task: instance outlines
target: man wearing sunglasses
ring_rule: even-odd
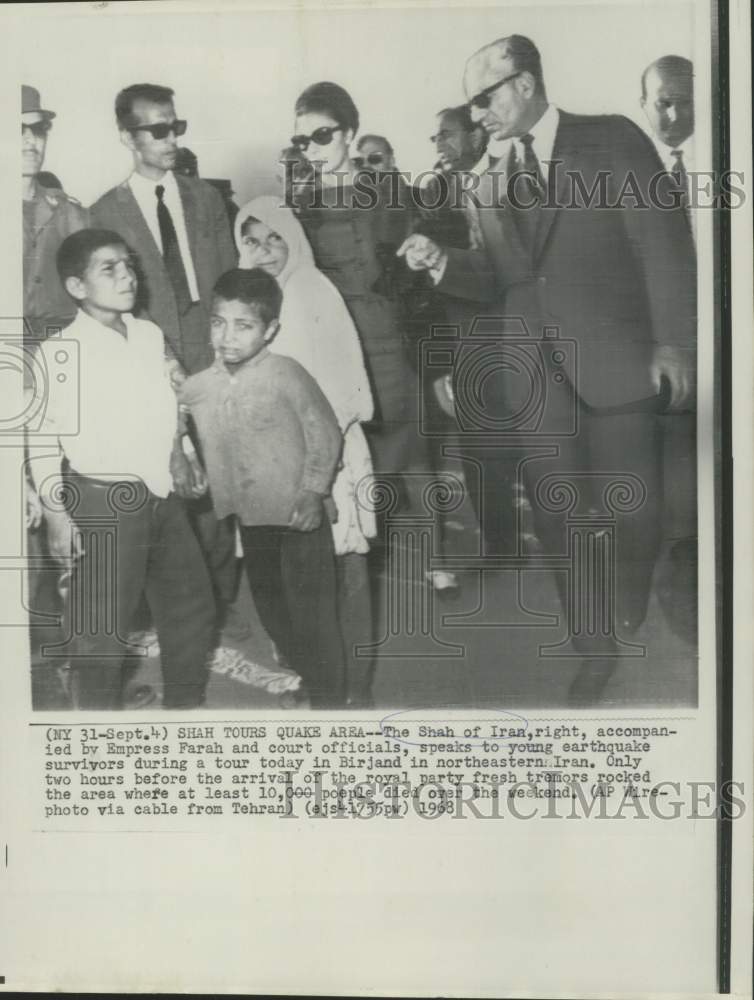
[[[523,467],[524,482],[533,508],[536,532],[547,556],[567,552],[566,514],[549,506],[541,484],[578,481],[581,511],[614,515],[616,591],[610,610],[618,640],[629,641],[645,619],[654,566],[662,539],[662,464],[658,412],[667,407],[678,412],[693,406],[696,321],[694,248],[684,214],[650,139],[632,122],[620,116],[587,116],[564,113],[548,101],[538,49],[528,38],[514,35],[494,42],[475,53],[465,66],[464,85],[473,120],[481,124],[492,140],[508,143],[496,169],[506,172],[502,186],[491,171],[483,175],[473,198],[483,244],[479,250],[444,249],[423,235],[410,237],[399,250],[413,269],[429,269],[445,293],[489,302],[495,315],[524,318],[530,335],[540,341],[548,328],[574,347],[574,367],[566,364],[566,348],[541,351],[542,383],[547,389],[538,402],[520,364],[501,365],[495,405],[503,419],[526,411],[531,402],[545,406],[561,437],[540,436],[541,444],[556,445],[547,456],[533,451]],[[571,685],[570,696],[573,705],[598,701],[618,662],[619,643],[609,634],[586,635],[578,608],[570,622],[573,646],[585,658]],[[640,494],[630,514],[609,509],[609,477],[634,483]],[[571,608],[565,573],[555,573],[564,608]],[[620,196],[628,184],[640,197]]]
[[[214,361],[209,338],[208,308],[216,279],[237,262],[224,204],[212,186],[201,180],[175,173],[179,138],[185,134],[188,122],[177,117],[171,88],[149,84],[136,84],[121,91],[116,98],[115,113],[121,141],[131,154],[134,168],[128,179],[102,196],[91,208],[93,224],[119,232],[138,257],[142,271],[140,304],[162,331],[171,350],[189,374],[206,368]]]
[[[81,205],[59,188],[46,188],[38,182],[44,161],[47,143],[55,112],[43,108],[39,91],[32,86],[22,85],[22,172],[24,316],[27,324],[27,333],[36,341],[45,339],[50,331],[66,326],[75,317],[75,309],[60,282],[55,264],[57,251],[66,236],[88,226],[87,214]]]
[[[210,341],[209,309],[214,285],[221,274],[236,266],[237,257],[222,196],[207,181],[175,173],[179,139],[187,131],[187,122],[176,116],[173,89],[151,84],[136,84],[123,89],[115,99],[115,115],[121,141],[131,154],[134,169],[126,180],[102,196],[90,209],[94,225],[117,232],[137,257],[140,293],[137,308],[162,329],[168,355],[175,358],[185,374],[197,373],[215,361]],[[209,497],[190,502],[192,518],[210,570],[220,610],[228,609],[236,589],[235,545],[231,527],[215,518]]]
[[[358,166],[376,173],[383,173],[396,170],[395,153],[390,143],[384,136],[368,134],[362,136],[357,143],[357,155],[354,159],[354,163]]]

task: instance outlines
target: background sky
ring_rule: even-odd
[[[362,131],[388,135],[394,145],[400,168],[417,172],[430,168],[435,159],[430,141],[437,109],[463,101],[461,82],[465,59],[482,44],[509,33],[531,36],[541,50],[549,98],[563,109],[585,113],[620,112],[645,124],[639,103],[641,70],[660,55],[672,53],[693,57],[693,8],[683,3],[576,4],[556,2],[546,6],[485,6],[320,10],[267,10],[240,5],[187,14],[185,5],[164,1],[153,14],[151,5],[47,4],[33,29],[33,42],[16,55],[22,80],[41,88],[44,105],[59,113],[48,146],[46,167],[58,175],[67,191],[87,205],[129,173],[131,160],[114,127],[113,101],[118,89],[135,82],[157,82],[175,88],[177,114],[188,119],[190,127],[182,142],[197,153],[202,176],[230,178],[239,204],[257,194],[276,190],[277,155],[292,134],[294,100],[305,86],[322,78],[336,81],[349,89],[361,113]]]

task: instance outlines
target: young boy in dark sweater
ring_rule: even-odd
[[[179,396],[193,417],[200,439],[217,518],[233,514],[238,519],[247,575],[259,616],[271,639],[303,680],[313,708],[339,707],[344,701],[344,664],[335,597],[334,551],[326,504],[340,455],[342,436],[333,411],[314,379],[293,359],[268,352],[267,345],[277,333],[282,296],[276,281],[262,270],[233,270],[223,275],[215,286],[210,319],[215,365],[186,379]]]

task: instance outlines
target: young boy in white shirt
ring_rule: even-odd
[[[64,623],[68,636],[55,655],[70,656],[73,706],[82,709],[122,708],[123,659],[130,622],[143,593],[150,607],[160,643],[164,708],[199,707],[204,701],[215,609],[207,571],[195,536],[189,524],[181,497],[198,496],[203,490],[181,450],[176,401],[165,364],[162,332],[153,323],[131,316],[138,284],[128,248],[116,232],[86,228],[68,237],[61,246],[56,260],[62,284],[78,305],[78,313],[61,340],[48,340],[41,348],[48,372],[53,370],[56,352],[66,351],[65,341],[77,342],[78,382],[75,394],[55,379],[49,379],[45,413],[40,433],[56,445],[55,454],[31,458],[32,474],[41,500],[53,557],[71,573]]]

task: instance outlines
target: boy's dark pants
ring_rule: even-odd
[[[128,630],[142,594],[146,596],[158,633],[164,689],[162,702],[165,708],[193,708],[203,704],[208,674],[207,658],[211,646],[215,612],[209,578],[196,537],[191,528],[181,499],[173,493],[163,500],[150,492],[142,482],[103,481],[81,476],[70,477],[75,506],[72,515],[82,534],[84,553],[71,578],[64,620],[70,636],[73,706],[82,709],[115,709],[121,707],[122,668]]]
[[[246,570],[254,602],[264,628],[305,684],[312,707],[330,708],[343,706],[345,698],[345,674],[342,642],[338,622],[336,595],[335,563],[331,527],[325,517],[321,526],[314,531],[303,532],[280,526],[241,526],[240,530]]]

